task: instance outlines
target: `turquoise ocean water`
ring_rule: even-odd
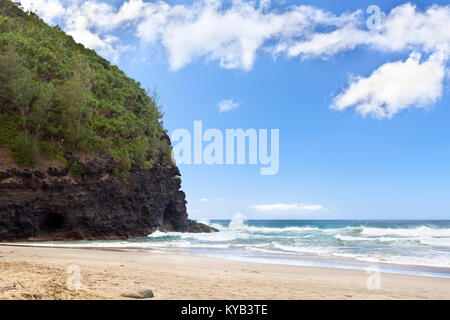
[[[134,250],[154,252],[192,254],[243,261],[280,264],[343,268],[364,269],[376,267],[385,272],[412,274],[450,278],[450,220],[439,221],[429,220],[404,220],[400,221],[388,220],[248,220],[243,216],[238,214],[231,220],[221,220],[201,221],[220,229],[219,233],[203,234],[180,233],[172,232],[166,233],[158,231],[145,238],[115,241],[86,241],[37,243],[33,245],[73,247],[100,247],[105,249]]]

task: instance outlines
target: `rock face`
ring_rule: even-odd
[[[84,160],[71,154],[66,154],[69,163],[76,163],[79,174],[76,178],[64,167],[57,168],[51,167],[46,170],[34,170],[13,168],[0,173],[0,241],[72,240],[85,239],[111,239],[143,237],[156,230],[188,232],[212,232],[217,230],[206,225],[195,222],[187,218],[185,195],[181,189],[180,174],[177,168],[164,169],[158,166],[148,169],[132,167],[129,173],[118,174],[118,165],[112,158]]]

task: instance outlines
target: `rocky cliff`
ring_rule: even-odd
[[[213,228],[187,219],[185,195],[180,189],[179,170],[175,167],[166,169],[157,165],[149,170],[134,165],[129,172],[120,174],[115,171],[117,165],[112,157],[108,158],[87,160],[71,154],[65,154],[66,159],[78,165],[80,175],[76,177],[64,166],[50,167],[46,170],[9,168],[0,172],[0,241],[39,240],[117,239],[122,238],[143,237],[156,230],[191,232],[213,232]]]

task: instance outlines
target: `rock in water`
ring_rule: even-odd
[[[155,297],[152,291],[153,290],[142,290],[134,292],[134,291],[124,293],[120,296],[124,297],[138,299],[147,299]]]

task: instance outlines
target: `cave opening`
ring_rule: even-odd
[[[60,229],[63,225],[65,221],[65,217],[61,214],[57,213],[49,213],[45,214],[41,224],[41,228],[46,229],[52,231]]]

